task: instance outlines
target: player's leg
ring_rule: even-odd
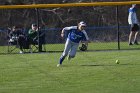
[[[138,32],[135,32],[134,40],[134,44],[138,45],[137,38]]]
[[[24,41],[24,37],[25,36],[21,35],[18,37],[18,41],[17,41],[19,46],[20,52],[21,53],[23,53],[23,47],[25,42]]]
[[[68,54],[71,47],[71,42],[68,38],[67,41],[66,41],[64,50],[60,58],[59,63],[61,65],[63,61]]]
[[[129,41],[129,45],[133,45],[132,40],[133,35],[135,34],[136,28],[136,24],[132,24],[131,23],[130,28]]]
[[[129,45],[133,45],[132,42],[133,31],[131,31],[129,35]]]
[[[139,29],[139,28],[138,24],[135,24],[134,26],[135,30],[134,43],[134,44],[138,45],[137,38],[138,33]]]
[[[69,53],[68,60],[70,60],[70,59],[75,57],[77,49],[79,45],[79,43],[73,43],[73,44]]]

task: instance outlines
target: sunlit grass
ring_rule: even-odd
[[[122,51],[107,51],[89,52],[91,51],[83,52],[78,52],[76,57],[69,62],[65,60],[64,59],[63,66],[58,68],[56,66],[58,62],[61,55],[61,53],[47,53],[35,54],[37,53],[29,54],[24,54],[4,55],[0,55],[1,60],[0,61],[0,93],[139,93],[140,89],[140,68],[140,59],[139,54],[140,56],[140,51],[138,50],[126,50]],[[115,61],[116,59],[120,60],[120,64],[116,64]]]

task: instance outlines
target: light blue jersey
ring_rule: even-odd
[[[134,7],[130,7],[132,8],[129,8],[128,12],[129,10],[128,21],[128,22],[130,25],[133,24],[138,24],[139,23],[137,17],[136,12],[136,8]]]

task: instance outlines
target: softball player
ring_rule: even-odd
[[[133,45],[134,44],[138,45],[137,38],[137,36],[139,32],[140,27],[139,29],[139,23],[136,13],[136,4],[133,4],[132,7],[129,8],[128,22],[130,26],[130,30],[129,39],[129,45]],[[133,39],[134,42],[132,44],[132,37],[134,37],[134,41]]]
[[[57,65],[58,68],[61,64],[62,66],[62,63],[66,56],[68,55],[68,60],[70,60],[70,59],[75,57],[77,49],[79,45],[80,40],[81,41],[84,41],[87,46],[88,44],[88,42],[87,42],[89,39],[87,34],[85,30],[86,24],[86,22],[85,24],[82,20],[82,22],[78,23],[78,26],[72,26],[63,28],[62,32],[61,33],[61,37],[64,37],[64,33],[65,31],[69,31],[69,33],[66,41],[64,50],[61,56],[58,64]]]

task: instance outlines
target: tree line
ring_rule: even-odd
[[[52,8],[38,9],[39,15],[39,19],[40,25],[50,27],[61,27],[69,25],[75,25],[80,21],[82,20],[88,23],[89,26],[105,26],[114,25],[116,24],[116,20],[117,16],[119,19],[119,23],[122,25],[127,25],[128,7],[129,9],[130,5],[126,6],[119,6],[118,9],[118,14],[116,14],[116,11],[117,7],[115,6],[105,6],[87,7],[77,7],[59,8]],[[27,27],[32,23],[36,22],[38,17],[37,16],[36,9],[3,9],[1,10],[0,11],[0,16],[1,20],[0,22],[0,26],[7,27],[5,26],[20,25],[24,27]],[[101,1],[108,2],[105,0],[0,0],[0,4],[2,5],[6,5],[31,4],[35,3],[36,4],[43,4],[60,3],[65,3],[90,2],[103,2]],[[115,1],[122,1],[120,0],[107,0],[115,3]],[[126,0],[129,1],[131,0]]]

